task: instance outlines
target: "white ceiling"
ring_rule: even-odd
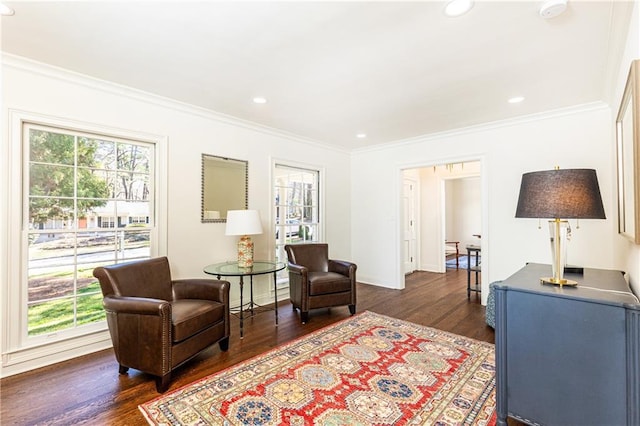
[[[15,15],[2,18],[2,51],[15,54],[278,129],[327,144],[353,149],[606,99],[606,82],[620,46],[613,45],[627,32],[629,4],[615,1],[570,1],[564,14],[546,21],[538,15],[542,1],[476,1],[474,9],[459,18],[445,18],[443,1],[401,2],[294,2],[84,1],[4,2],[15,9]],[[506,99],[520,94],[526,98],[521,104],[509,104]],[[260,106],[251,101],[254,96],[265,96],[269,102]],[[366,139],[355,138],[361,131],[368,135]]]

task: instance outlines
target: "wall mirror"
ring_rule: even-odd
[[[202,154],[201,212],[201,222],[226,222],[227,211],[248,209],[248,162],[246,161],[210,155]]]
[[[636,243],[640,244],[640,181],[640,174],[638,170],[640,163],[640,59],[632,62],[616,121],[617,182],[618,188],[618,232]]]

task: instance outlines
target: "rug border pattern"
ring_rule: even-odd
[[[150,424],[182,425],[188,423],[172,422],[173,415],[170,409],[157,402],[164,400],[175,400],[198,401],[227,391],[235,394],[245,392],[255,387],[255,383],[263,383],[279,374],[270,367],[280,364],[285,353],[287,365],[295,365],[318,355],[326,350],[327,346],[333,346],[343,342],[350,331],[362,331],[362,323],[380,321],[384,324],[401,326],[408,333],[413,333],[425,338],[430,337],[447,339],[455,344],[457,348],[466,349],[469,353],[467,359],[459,365],[451,377],[429,400],[426,408],[408,424],[433,424],[447,415],[448,408],[467,382],[474,379],[477,370],[485,364],[488,358],[493,362],[493,344],[462,336],[369,311],[365,311],[312,332],[251,358],[202,378],[139,406],[141,412]],[[484,424],[481,419],[490,420],[495,414],[495,375],[482,391],[482,397],[476,400],[463,424]],[[191,408],[198,413],[200,419],[188,424],[229,424],[228,420],[208,410]],[[159,414],[169,422],[159,424],[154,418]],[[482,423],[474,423],[468,419],[479,419]],[[233,378],[232,382],[221,378]]]

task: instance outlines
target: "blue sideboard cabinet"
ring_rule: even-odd
[[[551,266],[530,263],[507,279],[495,285],[496,331],[495,335],[498,425],[505,425],[508,416],[533,425],[592,425],[603,426],[640,425],[640,304],[619,271],[585,268],[583,274],[566,274],[566,278],[578,281],[577,287],[540,284],[540,277],[551,276]]]

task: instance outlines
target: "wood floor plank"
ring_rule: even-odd
[[[130,369],[128,375],[120,375],[112,350],[106,350],[61,363],[0,380],[0,423],[23,425],[99,424],[104,425],[147,425],[138,409],[138,405],[160,396],[155,389],[155,382],[149,375]],[[494,332],[484,322],[484,308],[474,293],[468,301],[466,294],[466,271],[451,269],[445,274],[415,272],[406,277],[406,289],[394,290],[358,283],[357,312],[367,310],[481,340],[494,343]],[[304,325],[300,323],[299,314],[293,311],[288,301],[279,302],[279,326],[275,328],[273,311],[262,313],[245,321],[245,339],[239,339],[237,319],[233,318],[229,352],[222,353],[216,344],[176,371],[169,390],[173,390],[271,349],[349,316],[348,307],[313,310],[310,315],[310,321]]]

